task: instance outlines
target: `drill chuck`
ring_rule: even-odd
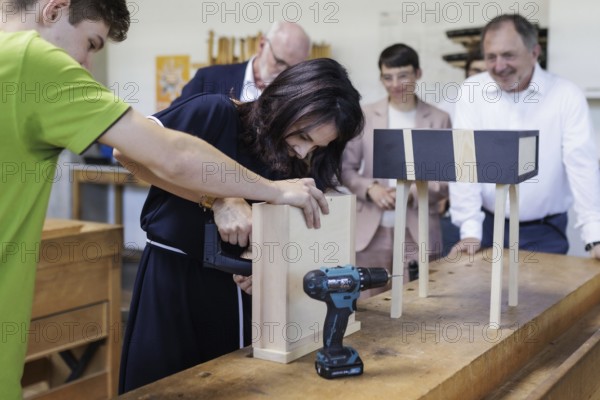
[[[384,268],[363,268],[359,267],[357,268],[360,278],[360,290],[363,290],[385,286],[390,278],[388,271]]]
[[[390,278],[388,271],[384,268],[341,267],[334,268],[324,268],[308,272],[304,278],[304,291],[311,297],[315,299],[325,301],[326,296],[330,293],[355,293],[364,290],[385,286]]]

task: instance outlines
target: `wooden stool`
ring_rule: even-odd
[[[538,174],[539,131],[487,131],[415,129],[394,130],[390,129],[377,129],[374,138],[374,177],[397,180],[392,289],[391,318],[400,318],[402,310],[403,268],[407,202],[411,182],[416,182],[418,196],[419,244],[428,244],[428,181],[464,182],[473,183],[496,183],[496,197],[494,214],[493,252],[490,315],[490,326],[500,327],[500,308],[501,300],[505,210],[504,206],[508,190],[510,194],[510,212],[509,233],[511,246],[515,243],[514,257],[510,257],[509,272],[509,306],[518,305],[518,261],[516,255],[519,240],[518,197],[518,184]],[[429,265],[426,246],[419,245],[419,297],[428,297]],[[496,173],[491,177],[490,168]]]

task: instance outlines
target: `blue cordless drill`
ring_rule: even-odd
[[[304,290],[311,298],[326,302],[327,310],[323,331],[323,338],[324,346],[318,351],[315,365],[318,375],[328,379],[346,376],[359,375],[363,373],[363,363],[356,350],[351,347],[344,347],[342,343],[350,314],[356,310],[356,302],[362,290],[384,286],[388,281],[390,277],[387,270],[383,268],[364,268],[348,265],[331,268],[324,267],[308,272],[304,277],[303,286]]]

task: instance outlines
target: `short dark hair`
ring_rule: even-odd
[[[252,153],[260,158],[271,168],[282,173],[284,178],[296,178],[312,176],[320,189],[334,188],[340,183],[341,160],[344,149],[348,141],[361,134],[364,124],[364,118],[360,105],[360,95],[351,82],[344,67],[332,59],[322,58],[303,62],[285,70],[267,87],[256,101],[242,104],[238,106],[245,132],[243,139],[250,148]],[[297,135],[327,123],[333,123],[337,132],[337,138],[325,147],[314,150],[307,161],[289,156],[289,147],[285,139],[290,136]],[[292,130],[299,123],[306,124],[302,131]]]
[[[536,26],[531,23],[524,17],[519,14],[502,14],[489,21],[484,28],[481,34],[481,50],[483,53],[483,42],[488,31],[498,29],[502,25],[506,23],[512,23],[522,40],[527,49],[532,50],[538,43],[538,30]]]
[[[69,21],[73,26],[84,20],[99,21],[104,21],[109,28],[108,37],[114,41],[120,42],[125,40],[130,26],[130,14],[125,0],[71,0]]]
[[[69,23],[74,26],[84,20],[97,21],[103,21],[109,28],[108,37],[112,40],[119,42],[125,40],[130,24],[130,14],[127,5],[126,0],[71,0],[69,11]],[[14,6],[16,11],[26,10],[35,4],[40,0],[8,0],[5,2]]]
[[[416,51],[408,45],[402,43],[398,43],[390,46],[383,50],[379,58],[378,64],[380,71],[381,71],[383,65],[389,68],[411,66],[416,70],[420,69],[419,57]]]

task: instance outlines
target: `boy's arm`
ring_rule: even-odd
[[[133,160],[129,157],[125,156],[122,152],[115,148],[113,152],[114,157],[120,164],[131,172],[136,178],[144,181],[182,198],[199,204],[205,197],[194,191],[165,180],[160,178],[142,164]],[[99,140],[104,141],[101,137]]]
[[[320,210],[328,214],[328,204],[322,192],[316,188],[314,180],[307,178],[291,181],[270,181],[245,168],[204,141],[193,136],[158,126],[134,110],[130,110],[98,139],[101,143],[114,147],[128,159],[144,167],[146,176],[141,178],[155,184],[151,181],[155,178],[161,187],[161,182],[184,188],[189,195],[196,192],[198,200],[203,195],[210,195],[216,197],[238,197],[269,202],[275,204],[287,204],[302,208],[308,227],[320,227]]]

